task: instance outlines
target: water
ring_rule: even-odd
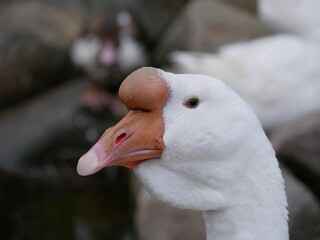
[[[87,112],[78,112],[68,130],[53,137],[49,144],[42,146],[36,151],[26,158],[24,165],[25,172],[17,174],[5,172],[0,172],[0,239],[13,240],[27,239],[34,240],[95,240],[106,239],[111,240],[136,239],[133,225],[134,201],[130,184],[130,171],[123,168],[110,168],[88,177],[81,177],[76,174],[76,167],[77,161],[82,154],[86,152],[103,131],[115,121],[108,115],[93,115]]]

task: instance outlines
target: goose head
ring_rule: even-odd
[[[176,207],[211,212],[230,211],[229,218],[233,215],[251,215],[253,211],[257,210],[257,214],[250,220],[257,221],[256,217],[262,218],[265,226],[269,220],[285,226],[284,236],[287,232],[286,225],[286,199],[283,187],[283,181],[274,152],[257,118],[248,105],[231,89],[219,80],[201,75],[168,73],[154,68],[141,68],[128,76],[121,85],[119,92],[119,97],[129,109],[128,114],[116,125],[106,131],[100,139],[79,161],[77,170],[80,175],[90,175],[107,166],[122,166],[133,168],[138,178],[153,196]],[[244,234],[242,239],[253,239]]]

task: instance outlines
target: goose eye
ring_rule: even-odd
[[[196,97],[191,97],[189,98],[185,101],[183,105],[188,108],[196,108],[199,104],[200,100]]]

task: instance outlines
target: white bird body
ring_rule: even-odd
[[[216,77],[224,81],[246,100],[254,109],[264,127],[268,129],[278,126],[309,112],[320,109],[320,64],[320,44],[293,35],[279,34],[241,43],[233,44],[220,48],[217,54],[189,52],[174,52],[171,56],[174,71],[178,73],[199,73]]]
[[[119,40],[120,44],[119,45],[118,54],[119,66],[122,71],[127,73],[147,64],[149,60],[145,47],[135,37],[137,31],[137,27],[134,23],[134,20],[131,14],[127,10],[122,10],[117,16],[117,22],[120,27]]]
[[[216,77],[224,81],[243,97],[254,109],[263,125],[267,129],[278,127],[307,113],[320,110],[320,26],[320,0],[258,0],[258,15],[261,22],[272,30],[283,34],[272,35],[241,43],[236,43],[221,47],[217,53],[176,52],[172,53],[171,58],[173,65],[172,71],[179,73],[197,73]]]
[[[70,53],[72,60],[76,65],[85,69],[86,71],[91,73],[94,69],[96,64],[97,57],[102,48],[102,43],[98,37],[93,35],[88,35],[75,41],[70,51]]]
[[[117,165],[133,167],[137,176],[152,196],[176,207],[203,211],[207,236],[207,240],[288,240],[287,210],[284,183],[274,151],[263,130],[259,121],[249,106],[233,90],[217,79],[200,75],[186,74],[178,75],[151,68],[142,68],[129,75],[120,88],[119,96],[129,109],[128,115],[115,126],[107,130],[97,143],[79,161],[77,171],[82,175],[92,174],[107,166]]]
[[[91,76],[98,78],[103,78],[107,75],[105,70],[116,64],[122,73],[128,73],[148,63],[149,59],[145,48],[135,35],[138,35],[138,31],[130,12],[123,10],[118,13],[115,22],[115,26],[112,25],[112,22],[109,18],[104,21],[110,20],[109,29],[104,25],[100,23],[99,31],[97,30],[76,40],[71,48],[70,55],[73,62],[78,66],[82,68]],[[102,38],[104,37],[99,36],[99,32],[105,32],[108,37]]]
[[[118,59],[119,63],[119,68],[124,72],[129,72],[148,63],[149,60],[147,54],[146,55],[146,50],[141,43],[140,43],[132,37],[130,35],[123,33],[124,34],[120,34],[119,41],[120,41],[120,45],[117,54]]]
[[[258,2],[258,12],[260,20],[268,27],[272,30],[282,32],[292,33],[308,39],[316,40],[320,43],[320,29],[319,25],[320,21],[320,0],[260,0]]]

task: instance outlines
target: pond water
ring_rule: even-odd
[[[130,186],[130,170],[123,168],[110,168],[88,177],[81,177],[76,174],[76,165],[79,157],[86,152],[103,131],[113,123],[114,119],[108,114],[96,116],[84,111],[78,113],[68,130],[53,137],[49,144],[42,146],[36,152],[26,157],[23,174],[17,174],[5,172],[0,172],[0,210],[1,214],[0,223],[0,239],[13,240],[27,239],[34,240],[95,240],[106,239],[111,240],[136,239],[133,224],[134,200]]]

